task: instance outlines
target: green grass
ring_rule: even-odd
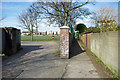
[[[60,40],[60,36],[56,36],[55,35],[54,40],[52,38],[52,36],[34,36],[33,39],[33,41],[55,41],[59,41]],[[31,41],[31,36],[21,36],[21,41]]]

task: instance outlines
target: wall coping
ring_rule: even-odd
[[[59,28],[68,28],[69,30],[69,27],[67,26],[63,26]]]

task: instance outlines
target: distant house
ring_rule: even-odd
[[[31,33],[28,31],[22,31],[24,32],[21,32],[21,35],[25,36],[23,35],[29,35]]]
[[[54,35],[58,36],[59,34],[59,32],[55,32],[51,31],[47,32],[48,31],[44,32],[38,32],[38,35],[45,36],[46,35],[50,36]],[[31,33],[28,31],[24,31],[20,34],[24,36],[26,35],[29,35]],[[36,35],[35,31],[33,34],[34,35]]]

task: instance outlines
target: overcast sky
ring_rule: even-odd
[[[21,0],[18,0],[18,2],[15,2],[13,0],[9,0],[9,3],[8,0],[3,0],[5,1],[1,3],[3,4],[0,3],[0,10],[2,10],[0,13],[0,17],[2,12],[2,16],[5,16],[6,17],[5,20],[4,19],[1,23],[0,21],[0,27],[15,27],[23,30],[21,31],[23,31],[26,29],[19,27],[20,24],[18,20],[18,16],[20,13],[28,8],[29,8],[29,7],[32,3],[33,0],[25,0],[29,2],[19,2]],[[96,11],[102,7],[103,5],[106,6],[111,6],[111,5],[115,7],[116,8],[118,8],[118,3],[116,2],[95,2],[95,5],[90,5],[92,4],[84,6],[88,8],[89,8],[90,11]],[[45,24],[46,20],[42,20],[44,21],[41,23],[39,23],[39,31],[44,31],[42,32],[47,31],[52,31],[50,30],[55,31],[59,31],[59,28],[57,27],[53,27],[53,25],[49,27],[49,26]],[[82,20],[78,19],[77,21],[77,25],[79,23],[83,23],[88,27],[93,25],[91,22],[93,21],[90,19],[84,19]],[[110,0],[112,1],[114,0]]]

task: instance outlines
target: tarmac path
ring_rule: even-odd
[[[50,41],[48,42],[22,42],[22,45],[23,49],[16,54],[10,57],[4,61],[3,60],[2,71],[2,77],[5,78],[100,78],[100,77],[96,69],[92,63],[88,55],[84,51],[77,55],[72,56],[70,59],[61,59],[59,56],[59,42]],[[73,46],[76,50],[75,44],[73,44]]]

